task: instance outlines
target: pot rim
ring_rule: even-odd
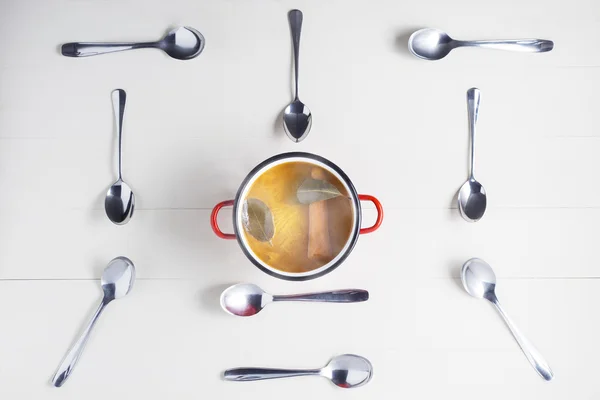
[[[358,239],[361,225],[362,215],[360,200],[356,190],[348,176],[335,164],[321,156],[305,152],[288,152],[272,156],[259,164],[251,170],[241,184],[235,197],[233,208],[233,227],[238,244],[248,259],[257,267],[267,274],[281,279],[293,281],[303,281],[313,279],[324,275],[336,269],[349,255],[355,246]],[[353,228],[343,249],[328,263],[317,269],[303,273],[287,273],[271,267],[258,258],[252,251],[244,239],[244,235],[240,228],[242,202],[240,201],[255,180],[270,168],[284,162],[288,159],[292,162],[295,161],[308,162],[323,167],[335,175],[347,189],[352,201],[354,215]]]

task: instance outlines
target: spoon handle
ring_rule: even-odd
[[[305,370],[283,369],[253,368],[237,368],[231,369],[225,371],[223,376],[226,381],[251,381],[273,379],[292,377],[316,375],[320,375],[320,370]]]
[[[538,53],[539,52],[547,52],[552,50],[554,46],[553,42],[549,40],[535,39],[517,39],[515,40],[492,40],[470,41],[456,41],[456,47],[479,47],[510,51]]]
[[[303,13],[299,10],[295,9],[288,12],[288,18],[290,26],[292,38],[293,45],[295,74],[295,98],[298,99],[298,91],[299,69],[299,50],[301,33],[303,18]]]
[[[323,292],[302,294],[290,295],[283,295],[273,296],[273,301],[295,301],[318,302],[341,303],[350,303],[367,301],[369,297],[369,292],[365,290],[351,289],[346,290],[342,290]]]
[[[129,42],[121,43],[105,43],[97,42],[99,43],[87,42],[72,42],[63,44],[61,48],[61,52],[63,56],[72,57],[84,57],[129,50],[143,48],[151,48],[156,47],[156,42],[133,43]]]
[[[520,331],[504,311],[500,305],[498,300],[495,296],[489,300],[494,304],[494,305],[499,313],[502,317],[528,360],[533,367],[544,380],[549,381],[553,379],[554,375],[548,364],[541,354],[525,336]]]
[[[121,164],[122,166],[122,134],[123,120],[126,101],[126,92],[122,89],[117,89],[112,92],[112,99],[115,122],[118,134],[118,176],[119,180],[122,179]]]
[[[474,176],[475,140],[476,124],[478,117],[479,108],[480,102],[480,90],[476,88],[472,88],[467,91],[468,122],[471,146],[470,149],[470,177],[473,178]]]
[[[81,334],[79,338],[70,349],[58,368],[52,380],[53,385],[56,387],[61,387],[69,377],[83,351],[93,327],[104,309],[107,303],[103,300],[85,329]]]

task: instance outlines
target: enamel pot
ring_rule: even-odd
[[[313,279],[324,275],[336,269],[349,255],[355,246],[360,235],[373,232],[379,228],[383,219],[383,209],[381,203],[372,195],[358,194],[349,178],[337,165],[322,157],[310,153],[298,152],[278,154],[257,165],[246,177],[240,187],[234,200],[227,200],[219,203],[213,208],[210,221],[212,229],[219,238],[236,240],[246,257],[257,267],[268,274],[281,279],[299,281]],[[243,232],[242,212],[244,200],[256,179],[275,166],[290,162],[297,162],[308,163],[324,169],[337,178],[344,188],[351,203],[353,218],[350,234],[342,248],[330,261],[318,268],[303,272],[288,272],[275,268],[259,258],[252,250]],[[361,228],[362,213],[361,208],[361,201],[368,201],[374,204],[377,211],[377,217],[373,226]],[[217,220],[218,213],[225,207],[233,207],[233,233],[224,233],[218,225]]]

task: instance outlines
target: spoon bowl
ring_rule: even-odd
[[[461,280],[464,288],[470,295],[476,298],[485,298],[495,295],[496,276],[490,265],[478,258],[474,258],[467,261],[463,266],[461,272]]]
[[[110,301],[124,297],[131,291],[135,278],[135,268],[131,260],[125,257],[117,257],[110,262],[103,272],[101,279],[101,284],[104,294],[105,301]]]
[[[328,365],[320,370],[320,374],[329,379],[337,386],[343,388],[354,388],[362,386],[369,382],[372,378],[373,370],[372,364],[365,358],[357,355],[349,354],[333,357]]]
[[[266,304],[272,301],[273,296],[269,295],[256,285],[252,284],[238,284],[228,288],[220,295],[220,303],[223,310],[232,315],[239,316],[252,316],[261,311]]]
[[[485,213],[487,202],[487,196],[484,187],[477,181],[473,178],[469,178],[461,187],[458,194],[458,206],[461,216],[466,220],[470,222],[475,222],[481,219]]]
[[[203,51],[205,43],[204,36],[197,30],[191,27],[179,27],[172,30],[161,40],[157,43],[159,48],[160,48],[173,58],[181,60],[188,60],[196,57]]]
[[[112,222],[118,225],[122,225],[127,223],[133,215],[135,204],[135,197],[133,192],[129,186],[119,178],[108,190],[105,200],[105,210],[108,217]]]
[[[312,123],[312,117],[311,112],[307,106],[298,99],[297,99],[285,108],[283,117],[284,125],[284,129],[289,138],[293,141],[298,142],[302,141],[309,134]]]
[[[456,47],[452,38],[444,32],[437,29],[427,28],[416,31],[409,37],[408,47],[412,54],[422,59],[429,60],[440,60],[449,54],[452,49]]]

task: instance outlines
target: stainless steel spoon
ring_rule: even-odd
[[[126,92],[121,89],[117,89],[112,92],[112,99],[116,125],[118,133],[118,179],[108,190],[105,200],[105,210],[108,217],[112,222],[118,225],[126,224],[131,218],[133,214],[135,205],[135,197],[133,192],[129,186],[122,180],[121,164],[122,152],[122,129],[124,112],[126,101]]]
[[[491,302],[502,317],[530,363],[542,378],[548,381],[552,380],[554,375],[547,362],[539,352],[523,335],[509,318],[501,307],[495,294],[496,278],[491,266],[481,259],[474,258],[469,260],[463,265],[461,273],[461,280],[466,291],[472,296],[478,298],[483,298]]]
[[[62,55],[70,57],[84,57],[135,49],[146,48],[154,48],[161,49],[171,57],[180,60],[188,60],[196,57],[203,51],[205,44],[205,38],[200,32],[193,28],[189,27],[179,27],[171,30],[161,41],[136,43],[128,42],[124,43],[88,42],[75,42],[63,44],[61,49]]]
[[[362,302],[368,300],[369,296],[368,292],[364,290],[353,289],[304,294],[290,295],[282,295],[274,296],[264,292],[259,286],[252,284],[237,284],[226,289],[222,294],[220,298],[221,307],[229,314],[237,316],[252,316],[258,313],[268,304],[272,302],[289,301],[343,303]]]
[[[472,88],[467,91],[467,100],[471,151],[470,160],[470,175],[468,179],[461,187],[458,194],[458,206],[460,213],[465,220],[469,222],[475,222],[482,218],[485,212],[487,201],[486,192],[484,188],[474,177],[474,159],[475,137],[475,129],[478,116],[480,97],[480,91],[476,88]]]
[[[96,322],[104,309],[111,301],[125,296],[131,291],[135,278],[135,268],[133,263],[127,257],[117,257],[110,262],[102,274],[101,283],[103,291],[103,298],[93,317],[79,338],[70,349],[58,368],[52,380],[54,387],[61,387],[69,377],[78,361],[84,349],[85,345]]]
[[[287,106],[284,111],[283,118],[284,129],[287,135],[292,141],[297,142],[304,140],[309,133],[312,123],[312,116],[309,108],[299,100],[298,93],[299,67],[299,51],[301,31],[303,19],[303,13],[299,10],[291,10],[288,15],[289,22],[292,36],[294,57],[295,81],[295,100]]]
[[[408,46],[413,55],[426,60],[438,60],[444,58],[452,50],[459,47],[481,47],[495,49],[508,50],[522,52],[547,52],[553,50],[554,44],[551,40],[533,39],[497,40],[465,41],[453,40],[449,35],[442,31],[437,29],[426,28],[417,31],[412,34],[409,39]]]
[[[369,382],[372,377],[373,372],[373,368],[370,362],[365,358],[357,355],[349,354],[333,357],[328,365],[320,369],[305,370],[299,369],[290,370],[286,369],[252,368],[239,368],[226,370],[224,373],[224,379],[230,381],[251,381],[291,377],[304,376],[321,376],[329,379],[337,386],[343,388],[354,388],[362,386]]]

